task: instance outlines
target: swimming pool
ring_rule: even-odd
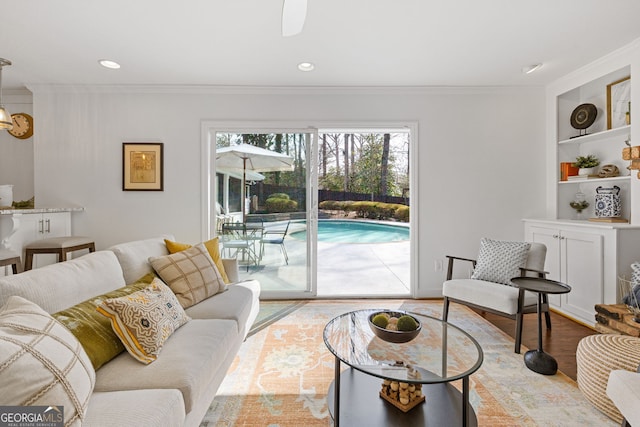
[[[379,243],[401,241],[409,240],[409,227],[391,225],[362,221],[324,220],[318,220],[318,241],[336,243]],[[291,237],[301,240],[306,240],[306,230],[301,230],[290,234]]]

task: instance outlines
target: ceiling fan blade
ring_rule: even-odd
[[[282,35],[286,37],[295,35],[301,32],[304,26],[307,10],[307,0],[283,0],[282,23]]]

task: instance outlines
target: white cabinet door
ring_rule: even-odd
[[[547,247],[547,251],[544,268],[548,273],[546,277],[551,280],[561,281],[560,258],[560,231],[555,228],[551,228],[532,226],[529,229],[526,240],[530,242],[541,243]],[[561,295],[549,295],[549,302],[552,306],[560,307],[561,303]]]
[[[594,305],[603,302],[603,268],[604,264],[603,251],[603,236],[599,234],[562,230],[560,234],[561,262],[561,281],[573,287],[570,293],[562,295],[562,309],[583,319],[593,319],[595,310]]]

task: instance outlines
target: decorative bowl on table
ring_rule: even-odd
[[[370,315],[368,320],[372,331],[379,338],[385,341],[393,343],[405,343],[411,341],[419,335],[421,330],[421,324],[419,320],[406,312],[383,310],[375,312]]]

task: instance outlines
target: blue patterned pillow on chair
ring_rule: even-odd
[[[484,238],[481,239],[480,248],[476,266],[471,278],[481,280],[511,285],[511,279],[521,275],[520,267],[525,267],[529,250],[531,245],[526,242],[520,242],[500,241]]]

